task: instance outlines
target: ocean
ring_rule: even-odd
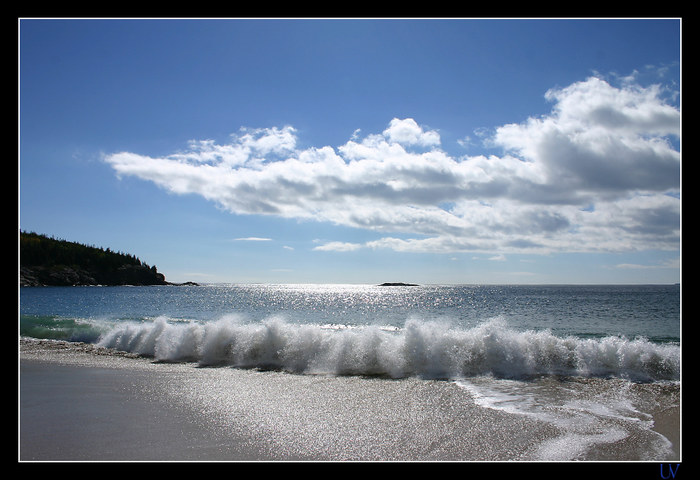
[[[223,428],[241,424],[242,405],[252,402],[246,412],[257,410],[261,398],[221,389],[221,379],[237,372],[249,382],[275,382],[275,388],[298,389],[294,402],[277,391],[278,398],[263,397],[275,411],[264,416],[280,420],[275,427],[256,427],[286,447],[292,458],[376,460],[501,460],[556,461],[587,460],[661,461],[680,459],[681,290],[679,285],[428,285],[422,286],[213,284],[194,286],[105,287],[22,287],[19,292],[20,336],[24,342],[48,341],[70,346],[91,346],[95,351],[126,352],[136,359],[120,357],[120,362],[149,360],[149,367],[166,373],[175,368],[199,382],[199,387],[169,389],[170,398],[197,410],[195,397],[208,388],[210,417]],[[368,404],[382,411],[371,414],[395,420],[381,427],[369,418]],[[310,412],[308,417],[293,417],[282,434],[283,419],[296,409]],[[339,439],[358,435],[364,433],[364,446]],[[450,431],[449,439],[435,440],[437,427]],[[349,396],[341,411],[329,406]],[[307,441],[284,442],[283,436]],[[413,419],[401,415],[412,410]],[[365,407],[350,408],[355,401]]]

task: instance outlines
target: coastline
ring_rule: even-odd
[[[19,461],[440,461],[532,461],[533,447],[556,437],[558,432],[550,425],[529,418],[480,407],[452,382],[406,379],[390,381],[370,378],[314,376],[229,368],[201,368],[191,364],[167,364],[82,344],[21,340]],[[668,433],[679,433],[677,408],[656,430],[678,443]]]

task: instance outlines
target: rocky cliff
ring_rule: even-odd
[[[156,267],[145,264],[134,256],[63,240],[58,240],[40,234],[20,232],[20,263],[19,280],[21,286],[60,286],[83,285],[168,285],[163,274],[157,272]]]

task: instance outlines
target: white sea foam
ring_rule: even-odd
[[[495,379],[490,376],[458,380],[454,382],[467,391],[477,404],[483,407],[515,415],[522,415],[551,426],[559,433],[533,445],[534,447],[529,457],[536,460],[555,461],[566,461],[588,458],[589,450],[628,441],[640,458],[664,458],[672,453],[672,445],[669,440],[653,430],[654,423],[651,415],[640,410],[636,405],[636,395],[630,388],[631,384],[624,380],[614,384],[604,383],[596,385],[585,383],[535,382]],[[639,443],[630,439],[644,437],[648,440]],[[595,456],[605,458],[604,453],[600,453]]]
[[[276,369],[300,373],[355,375],[382,375],[391,377],[420,376],[434,378],[460,378],[479,375],[491,375],[508,378],[551,374],[560,375],[609,376],[645,381],[680,379],[680,349],[679,345],[657,344],[646,340],[615,337],[588,339],[555,336],[549,331],[519,331],[509,327],[503,319],[492,319],[472,328],[457,328],[445,323],[408,320],[402,328],[387,328],[380,326],[353,326],[301,324],[286,322],[282,317],[274,317],[262,322],[248,322],[237,316],[228,316],[212,322],[172,322],[163,317],[147,322],[117,324],[100,338],[98,345],[149,356],[162,361],[193,361],[205,365],[227,365],[239,367]]]

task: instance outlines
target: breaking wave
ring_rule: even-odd
[[[554,336],[550,331],[519,331],[510,327],[502,318],[492,319],[472,328],[458,328],[447,323],[408,320],[403,327],[292,324],[277,316],[258,323],[250,323],[232,316],[208,323],[171,321],[164,317],[146,322],[132,322],[117,324],[102,334],[96,343],[101,346],[146,356],[165,362],[195,362],[202,366],[225,366],[281,370],[296,373],[315,374],[384,376],[394,378],[413,376],[456,379],[480,375],[513,378],[553,374],[560,375],[618,377],[638,381],[676,381],[680,379],[680,345],[654,343],[642,338],[630,339],[614,336],[596,339]]]

